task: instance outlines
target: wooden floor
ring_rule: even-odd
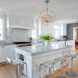
[[[0,65],[0,78],[16,78],[15,75],[15,67],[13,65],[9,64],[3,64],[5,65]],[[73,70],[78,73],[78,56],[74,59],[73,66]],[[57,71],[52,74],[52,78],[55,78],[60,75],[60,71],[59,70]],[[77,77],[73,77],[67,76],[65,72],[68,70],[68,67],[65,67],[64,70],[64,76],[67,78],[78,78],[78,75]],[[20,75],[19,78],[27,78],[22,75]],[[46,78],[48,78],[47,76]]]
[[[76,45],[75,50],[78,50],[78,46],[77,47]]]

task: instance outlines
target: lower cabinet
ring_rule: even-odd
[[[73,40],[70,40],[68,41],[67,42],[68,45],[73,45]]]
[[[72,46],[72,50],[76,49],[75,48],[75,42],[72,40],[68,40],[66,43],[66,45],[71,45]]]
[[[0,46],[0,63],[3,63],[7,61],[7,57],[12,58],[10,59],[15,59],[15,54],[14,47],[15,49],[16,45],[8,45],[6,46]]]
[[[39,66],[40,64],[48,61],[52,61],[56,58],[64,56],[62,54],[62,52],[59,53],[46,55],[41,55],[41,58],[40,56],[35,58],[34,65],[34,70],[33,68],[34,72],[33,70],[34,78],[39,78]],[[48,68],[47,68],[43,66],[42,65],[41,72],[41,77],[44,78],[47,74],[48,76],[49,72]],[[59,68],[60,70],[60,64],[58,62],[55,66],[54,64],[54,71],[58,70]],[[53,73],[53,68],[52,71]]]
[[[34,74],[34,78],[39,78],[39,72],[38,74],[39,70],[39,65],[44,62],[45,62],[45,57],[39,57],[35,59],[35,63]],[[43,66],[42,69],[44,69],[44,71],[41,71],[42,75],[43,78],[44,76],[45,70]]]
[[[15,52],[14,47],[15,49],[16,45],[13,45],[9,46],[9,58],[13,59],[11,60],[15,59]]]
[[[9,50],[9,46],[0,46],[0,63],[6,62],[7,61],[6,57],[7,58],[8,55],[9,57],[9,52],[8,54]]]

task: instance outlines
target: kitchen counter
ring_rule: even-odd
[[[0,46],[4,46],[11,45],[16,45],[12,43],[0,43]]]
[[[34,44],[39,43],[43,43],[43,41],[33,41],[30,43]],[[66,40],[52,40],[54,41],[49,41],[52,42],[57,42],[64,41]],[[67,40],[66,41],[70,41],[71,40]]]
[[[46,46],[42,45],[29,46],[25,47],[19,47],[15,48],[16,58],[17,59],[18,59],[20,54],[22,54],[24,57],[24,61],[27,63],[28,75],[29,78],[39,78],[39,65],[42,63],[49,61],[53,61],[55,58],[64,56],[65,52],[68,51],[68,55],[71,54],[72,51],[71,50],[72,46],[68,45],[64,45],[66,46],[55,44],[53,44],[51,45]],[[47,75],[49,74],[47,73],[46,72],[46,70],[42,68],[43,72],[42,73],[42,77],[40,78],[44,78],[45,76],[45,72],[46,74]],[[54,69],[58,70],[60,66],[54,66]],[[24,73],[26,76],[26,68],[25,70],[26,66],[24,66]]]
[[[49,44],[48,46],[40,45],[31,46],[23,47],[19,47],[14,49],[19,50],[21,51],[19,52],[24,52],[30,55],[35,55],[42,54],[48,52],[54,52],[58,50],[58,51],[63,49],[72,48],[72,46],[68,45],[65,46],[56,44]]]

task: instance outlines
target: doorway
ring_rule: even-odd
[[[74,28],[74,34],[73,37],[74,35],[73,39],[75,44],[75,50],[78,50],[78,28]]]

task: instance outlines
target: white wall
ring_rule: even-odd
[[[45,34],[49,34],[54,35],[54,25],[60,26],[59,27],[59,31],[60,35],[66,35],[67,33],[66,28],[67,24],[63,23],[59,22],[61,23],[53,23],[49,25],[41,24],[41,34],[44,35]]]
[[[53,23],[51,24],[46,25],[46,24],[41,23],[41,35],[49,34],[53,35],[54,31],[54,24]]]
[[[63,23],[63,35],[67,35],[67,24]]]

